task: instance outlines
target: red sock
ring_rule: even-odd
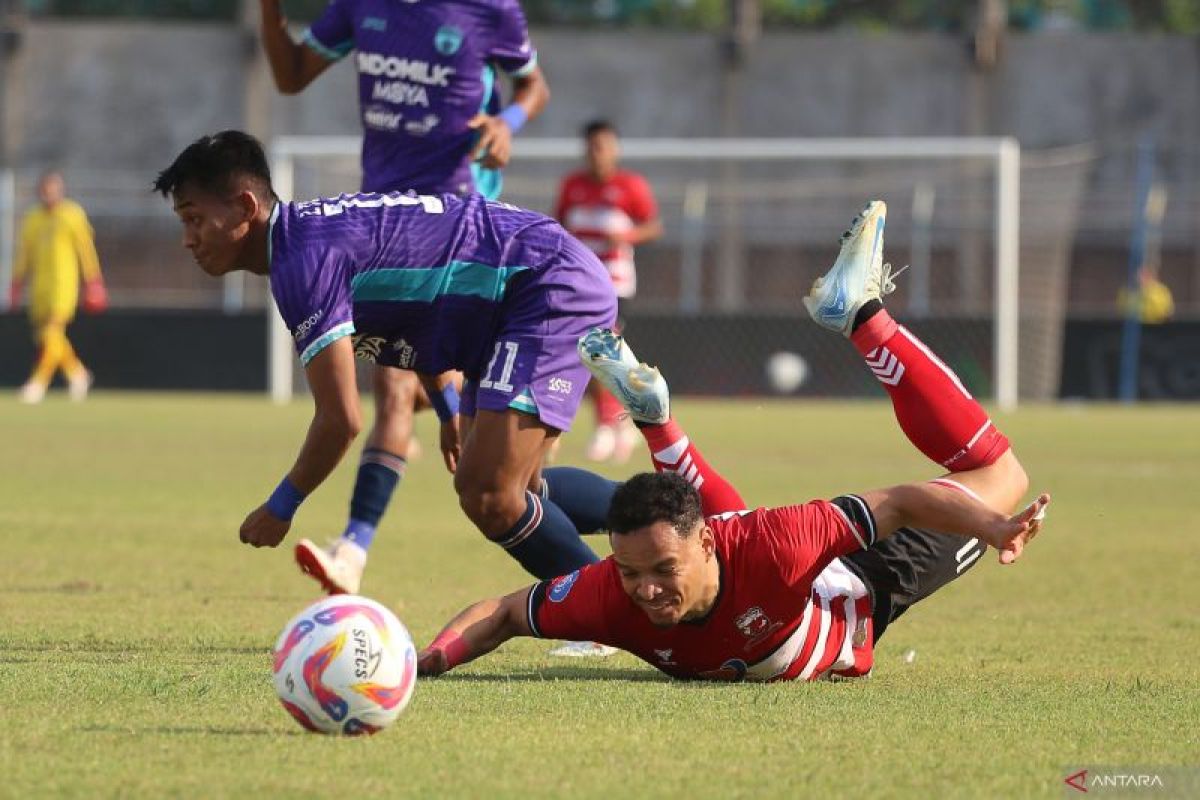
[[[746,509],[746,505],[737,490],[709,465],[674,419],[669,419],[666,423],[659,425],[645,425],[640,428],[650,448],[653,463],[657,472],[671,471],[683,476],[700,493],[703,513],[707,516]]]
[[[624,409],[619,401],[612,394],[602,387],[597,385],[595,399],[596,421],[597,426],[616,426]]]
[[[899,425],[911,442],[927,457],[951,471],[965,471],[994,463],[1009,447],[1009,441],[993,424],[984,410],[965,388],[954,373],[909,331],[895,322],[885,310],[880,310],[852,333],[851,340],[890,396]]]

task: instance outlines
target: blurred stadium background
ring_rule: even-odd
[[[531,139],[570,139],[590,117],[610,117],[627,138],[1012,137],[1020,144],[1019,393],[1025,399],[1116,396],[1121,330],[1117,293],[1128,278],[1131,241],[1141,214],[1137,153],[1148,150],[1167,207],[1145,250],[1176,298],[1176,318],[1143,331],[1139,391],[1141,398],[1200,398],[1200,182],[1200,3],[1183,0],[903,0],[539,0],[524,3],[554,96],[547,112],[519,136],[505,198],[546,211],[570,159],[523,157]],[[256,277],[212,283],[178,247],[176,223],[167,205],[147,191],[153,175],[198,134],[228,127],[246,128],[263,138],[356,136],[359,129],[349,59],[299,97],[279,97],[271,83],[256,37],[257,4],[232,0],[10,0],[0,3],[0,278],[8,272],[14,221],[32,201],[36,176],[58,166],[93,220],[114,308],[107,316],[76,322],[80,349],[104,388],[266,390],[265,284]],[[853,396],[879,393],[868,373],[822,354],[829,341],[795,321],[799,296],[834,253],[838,234],[863,200],[879,195],[889,202],[888,259],[912,266],[892,304],[985,398],[995,396],[996,173],[985,159],[841,159],[760,161],[735,159],[636,159],[660,196],[667,233],[638,252],[640,293],[631,306],[630,333],[648,359],[661,362],[680,392],[722,395],[770,394],[764,363],[773,351],[796,352],[811,366],[799,396]],[[295,160],[295,196],[354,190],[359,176],[355,156],[325,156]],[[0,385],[19,385],[32,352],[22,317],[0,315]],[[298,27],[324,7],[322,0],[295,0],[284,5]]]

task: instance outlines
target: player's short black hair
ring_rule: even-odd
[[[616,127],[611,121],[601,118],[596,118],[586,123],[581,130],[581,134],[584,139],[589,139],[597,133],[606,132],[610,132],[617,136],[618,132]]]
[[[611,501],[607,519],[607,527],[614,534],[624,534],[661,522],[669,522],[681,537],[689,535],[703,517],[700,496],[694,487],[681,476],[672,472],[657,473],[641,473],[631,478],[617,488]]]
[[[184,149],[171,165],[161,172],[154,182],[153,189],[167,198],[186,184],[214,194],[226,194],[230,192],[236,179],[249,177],[255,185],[255,191],[263,201],[274,197],[268,160],[260,142],[250,134],[236,130],[227,130],[211,135],[203,136]]]

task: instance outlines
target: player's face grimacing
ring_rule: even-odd
[[[719,590],[719,568],[715,554],[715,540],[711,528],[701,522],[688,536],[681,536],[669,522],[661,521],[641,529],[610,536],[613,554],[625,592],[648,616],[652,624],[661,627],[669,627],[684,621],[702,618],[710,610]]]
[[[228,198],[185,184],[174,192],[173,208],[183,225],[183,245],[190,250],[197,264],[210,276],[220,276],[242,267],[242,255],[250,228],[250,223],[258,209],[254,195],[248,191],[240,192]]]

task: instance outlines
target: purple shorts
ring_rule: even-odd
[[[591,251],[572,237],[565,235],[550,267],[536,273],[525,273],[512,281],[500,307],[498,332],[490,349],[489,359],[478,376],[468,376],[463,385],[461,413],[474,417],[476,410],[503,411],[510,408],[536,415],[546,425],[564,431],[569,430],[591,377],[577,354],[577,341],[593,328],[615,325],[617,300],[606,268]]]

